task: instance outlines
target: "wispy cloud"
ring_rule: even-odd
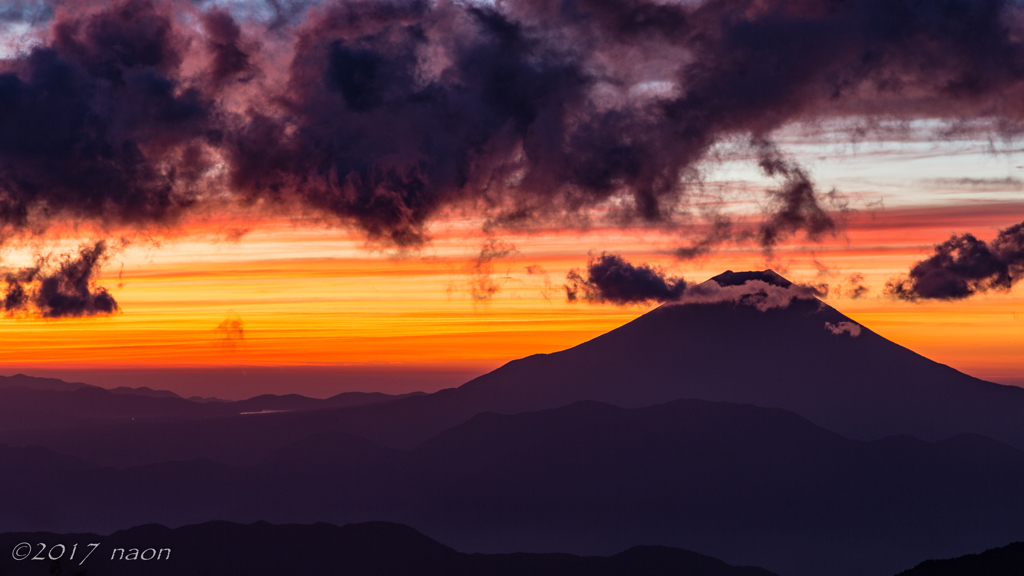
[[[225,319],[214,329],[223,344],[234,345],[244,340],[245,336],[244,322],[241,317],[235,311],[229,311]]]
[[[46,318],[61,318],[106,315],[119,311],[119,306],[113,297],[106,289],[95,284],[94,277],[109,257],[106,241],[99,241],[94,244],[80,247],[76,253],[67,253],[56,258],[44,256],[38,258],[34,266],[7,271],[4,278],[7,285],[3,300],[3,309],[10,315],[24,314]]]

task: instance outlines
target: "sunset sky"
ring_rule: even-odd
[[[565,277],[604,251],[660,268],[668,275],[699,283],[725,270],[773,269],[795,282],[829,286],[825,302],[888,339],[979,378],[1024,386],[1024,294],[1019,287],[981,291],[967,298],[902,300],[885,291],[885,284],[906,273],[952,235],[969,233],[986,242],[1024,219],[1024,152],[1018,132],[997,124],[1018,112],[989,105],[990,93],[927,100],[927,86],[892,61],[908,88],[880,96],[863,87],[845,102],[818,101],[802,86],[792,98],[804,102],[780,116],[727,124],[704,139],[699,153],[680,145],[677,189],[657,197],[673,211],[665,219],[631,213],[643,183],[613,178],[615,189],[578,200],[543,160],[500,176],[494,186],[529,187],[528,192],[484,192],[477,196],[449,183],[413,228],[419,237],[364,207],[339,206],[324,195],[350,193],[288,175],[283,199],[263,191],[242,155],[258,116],[286,106],[261,93],[313,83],[291,59],[310,46],[317,30],[330,30],[352,45],[366,29],[333,23],[330,3],[304,8],[264,37],[274,14],[244,4],[134,3],[126,22],[163,17],[172,31],[166,44],[180,52],[175,63],[117,64],[153,69],[171,80],[175,99],[194,89],[216,109],[220,130],[241,135],[230,150],[211,140],[193,158],[189,142],[202,130],[168,128],[157,137],[125,120],[111,121],[105,139],[134,137],[154,166],[203,164],[203,175],[177,187],[202,190],[169,214],[111,208],[124,194],[97,204],[68,199],[75,184],[42,175],[32,182],[60,193],[11,191],[36,175],[18,162],[74,175],[79,170],[0,143],[0,208],[27,206],[27,221],[5,215],[0,261],[8,273],[31,268],[48,255],[50,267],[103,239],[107,248],[92,277],[92,287],[107,289],[118,310],[53,318],[31,307],[10,308],[0,324],[0,374],[26,373],[110,385],[155,386],[191,395],[240,397],[269,391],[324,396],[347,390],[374,388],[389,392],[446,388],[519,357],[565,349],[608,331],[659,305],[568,302]],[[103,7],[85,2],[25,4],[4,17],[0,91],[0,139],[23,137],[8,90],[13,78],[30,87],[38,57],[47,47],[64,59],[101,52]],[[799,224],[771,246],[739,232],[718,240],[702,255],[682,259],[675,250],[701,242],[715,217],[728,217],[735,229],[756,229],[772,215],[771,193],[790,181],[759,169],[761,150],[750,141],[769,138],[777,155],[804,171],[836,226],[813,238]],[[648,67],[648,77],[629,76],[627,62],[606,63],[645,95],[614,105],[625,110],[655,105],[701,84],[664,60],[700,61],[705,52],[686,44],[646,45],[626,38],[622,50]],[[461,16],[435,16],[467,5],[439,2],[432,17],[415,14],[392,16],[396,23],[430,18],[426,51],[450,47],[435,36],[463,34]],[[203,71],[222,64],[203,47],[234,42],[247,57],[245,65],[209,81]],[[384,132],[467,130],[442,120],[424,125],[405,120],[404,109],[392,114],[398,125],[367,124]],[[286,136],[324,125],[312,111],[291,107]],[[493,166],[530,154],[528,143],[542,129],[534,126],[520,142]],[[524,221],[504,219],[523,197],[539,216]],[[494,8],[511,20],[529,9],[531,2],[510,2]],[[210,13],[234,20],[240,35],[216,31]],[[496,128],[488,150],[500,157],[505,128]],[[427,189],[448,172],[423,165]],[[414,162],[399,144],[385,162]],[[587,62],[615,60],[604,53],[586,55]],[[263,375],[247,387],[241,370]],[[692,11],[701,3],[658,4]],[[598,100],[600,89],[589,84],[584,93]],[[446,143],[438,154],[460,153]],[[87,194],[105,194],[90,182]],[[363,148],[380,147],[375,136]],[[856,284],[868,290],[854,298]]]

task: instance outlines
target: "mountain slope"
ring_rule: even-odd
[[[1016,542],[1005,546],[988,550],[977,554],[970,554],[955,558],[939,560],[929,560],[921,563],[911,569],[901,572],[896,576],[1018,576],[1024,572],[1024,542]]]
[[[785,410],[694,400],[628,410],[592,401],[518,416],[483,413],[411,450],[381,448],[368,441],[334,432],[311,435],[280,448],[257,466],[235,467],[199,459],[127,468],[87,467],[46,454],[19,455],[25,448],[0,451],[0,530],[105,531],[154,521],[175,526],[212,520],[343,523],[382,520],[405,523],[460,550],[492,553],[518,551],[611,554],[637,544],[675,546],[710,555],[734,564],[757,565],[791,576],[834,576],[889,575],[927,558],[948,557],[1024,538],[1024,452],[984,437],[964,435],[933,443],[902,436],[867,442],[846,439]],[[18,471],[24,461],[47,473]]]
[[[11,387],[17,387],[35,390],[45,390],[72,391],[84,388],[96,388],[93,386],[82,383],[71,383],[61,380],[53,378],[44,378],[28,376],[24,374],[17,374],[10,376],[0,376],[0,389]]]
[[[817,299],[793,299],[788,306],[760,310],[754,305],[728,302],[716,303],[666,304],[613,331],[566,351],[516,360],[457,389],[459,400],[504,413],[550,408],[586,398],[631,408],[684,397],[745,403],[794,411],[829,429],[852,437],[865,439],[905,433],[925,439],[941,439],[966,431],[986,435],[1024,448],[1024,389],[981,381],[923,357],[872,332]],[[758,278],[784,288],[789,282],[769,271],[764,273],[728,273],[717,278],[727,286]]]
[[[482,412],[514,413],[552,408],[587,399],[625,407],[639,407],[686,397],[789,409],[828,429],[853,438],[868,439],[904,434],[934,441],[961,433],[979,433],[1024,449],[1024,389],[984,382],[932,361],[887,340],[806,294],[781,306],[762,308],[758,290],[791,289],[789,282],[771,272],[721,274],[713,284],[750,293],[737,301],[664,305],[611,332],[568,350],[513,361],[456,389],[359,406],[333,403],[341,397],[320,401],[312,412],[231,416],[230,412],[254,412],[310,404],[302,398],[266,397],[214,407],[216,418],[203,424],[174,422],[106,422],[100,428],[67,415],[66,428],[77,427],[76,431],[3,432],[17,420],[0,421],[0,442],[18,445],[38,444],[78,457],[116,465],[136,464],[197,457],[244,463],[308,434],[332,431],[363,436],[384,445],[409,448]],[[30,423],[53,421],[56,403],[48,403],[51,413]]]
[[[75,436],[67,430],[125,423],[130,426],[153,421],[187,421],[271,412],[317,410],[345,407],[364,406],[422,395],[418,393],[391,395],[380,393],[346,392],[324,399],[311,398],[298,395],[263,395],[240,401],[197,401],[183,398],[169,391],[153,390],[146,387],[107,389],[85,384],[70,384],[59,380],[38,378],[17,375],[5,378],[0,376],[0,432],[58,431],[57,435]]]

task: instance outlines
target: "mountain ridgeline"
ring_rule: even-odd
[[[1024,539],[1024,390],[978,380],[886,340],[771,271],[725,274],[605,335],[565,351],[513,361],[458,388],[416,395],[346,394],[323,400],[294,396],[263,396],[240,402],[192,399],[146,389],[107,390],[21,376],[0,382],[0,531],[109,532],[156,521],[172,527],[217,520],[288,523],[387,521],[406,524],[463,552],[613,555],[639,544],[682,548],[720,558],[732,565],[761,566],[788,576],[893,574],[928,558],[953,557]]]
[[[955,558],[925,561],[911,569],[901,572],[896,576],[1019,576],[1024,566],[1024,542],[1016,542],[1009,545],[974,554],[970,554]]]
[[[339,524],[380,520],[407,524],[460,551],[493,553],[530,552],[611,555],[638,544],[678,547],[719,558],[731,564],[760,566],[789,576],[892,574],[924,559],[962,554],[1024,538],[1024,452],[976,434],[931,443],[903,436],[869,442],[847,439],[784,410],[698,400],[680,400],[650,407],[626,409],[589,401],[549,410],[511,415],[484,412],[410,450],[384,448],[362,438],[337,432],[314,434],[269,453],[258,465],[238,466],[202,459],[120,468],[99,466],[37,448],[0,449],[0,529],[103,533],[152,521],[176,527],[216,519],[240,522],[309,523],[323,521]]]
[[[587,398],[625,407],[644,406],[680,398],[695,398],[783,408],[801,414],[817,424],[853,438],[870,439],[906,434],[933,441],[965,432],[986,435],[1024,449],[1024,389],[982,381],[932,361],[883,338],[819,300],[805,297],[792,299],[787,306],[765,309],[731,302],[664,305],[615,330],[566,351],[516,360],[461,387],[457,392],[495,410],[509,413],[552,407]],[[712,280],[727,286],[759,279],[772,286],[787,287],[791,284],[769,270],[761,273],[726,273]]]

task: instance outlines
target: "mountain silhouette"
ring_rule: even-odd
[[[27,448],[0,450],[0,530],[109,531],[150,522],[179,526],[212,520],[346,523],[382,520],[403,523],[465,552],[502,553],[518,551],[609,555],[638,544],[672,546],[710,555],[735,565],[756,565],[790,576],[893,574],[926,558],[948,557],[1024,538],[1024,452],[978,435],[962,435],[932,443],[904,436],[872,441],[850,440],[785,410],[698,400],[681,400],[651,407],[627,409],[590,401],[550,410],[514,415],[482,413],[410,450],[379,447],[368,440],[337,432],[316,433],[275,450],[258,465],[232,466],[206,460],[174,461],[120,469],[68,461]],[[24,461],[40,462],[31,474],[18,468]]]
[[[984,434],[1024,449],[1024,389],[982,381],[930,360],[881,337],[814,297],[799,297],[786,306],[762,310],[753,304],[740,302],[665,304],[615,330],[568,350],[516,360],[459,388],[454,394],[492,411],[511,413],[554,407],[580,400],[595,400],[625,407],[639,407],[686,397],[785,408],[846,436],[865,439],[904,434],[934,441],[965,432]],[[793,284],[770,270],[762,272],[727,272],[710,280],[722,286],[739,286],[754,280],[784,288]]]
[[[17,387],[38,390],[72,391],[84,388],[97,388],[84,383],[71,383],[55,378],[45,378],[29,376],[24,374],[16,374],[11,376],[0,376],[0,389],[12,387]]]
[[[951,559],[935,560],[929,560],[921,563],[911,569],[901,572],[896,576],[1018,576],[1024,572],[1024,542],[1016,542],[1003,547],[991,549],[978,554],[971,554]]]
[[[147,387],[106,389],[86,384],[64,382],[60,380],[17,375],[10,377],[0,377],[0,433],[36,430],[64,430],[94,426],[107,426],[121,422],[136,424],[148,421],[175,421],[213,418],[269,412],[282,412],[371,405],[421,395],[417,393],[394,395],[372,392],[346,392],[324,399],[311,398],[295,394],[283,395],[263,395],[240,401],[228,401],[205,399],[185,399],[169,391],[151,389]]]
[[[382,445],[410,448],[482,412],[515,413],[553,408],[589,399],[624,407],[639,407],[686,398],[745,403],[791,410],[828,429],[852,438],[873,439],[902,434],[935,441],[962,433],[982,434],[1024,449],[1024,389],[982,381],[932,361],[875,334],[804,291],[782,305],[765,308],[757,298],[766,290],[797,290],[791,282],[773,272],[726,272],[703,284],[733,291],[734,299],[665,304],[608,333],[565,351],[522,358],[454,389],[410,397],[359,395],[346,405],[345,394],[326,400],[266,396],[228,404],[198,404],[170,398],[146,398],[146,406],[111,409],[111,417],[82,416],[83,401],[72,396],[100,397],[95,391],[64,392],[63,401],[30,399],[18,403],[2,398],[11,418],[0,418],[0,442],[16,445],[40,445],[92,461],[120,466],[202,457],[239,464],[251,463],[306,435],[332,431],[365,437]],[[239,412],[277,411],[292,411],[238,416]],[[114,406],[111,394],[102,402]]]
[[[742,565],[760,565],[790,576],[891,574],[928,558],[950,557],[1024,538],[1024,390],[981,381],[934,362],[877,335],[772,271],[725,273],[617,329],[566,351],[513,361],[458,388],[404,397],[355,393],[318,401],[297,396],[263,396],[240,402],[204,403],[146,393],[117,394],[94,387],[71,389],[53,384],[0,386],[0,459],[0,530],[109,531],[154,521],[176,527],[211,520],[344,523],[385,520],[409,525],[462,551],[494,553],[520,551],[610,555],[637,544],[680,547]]]

